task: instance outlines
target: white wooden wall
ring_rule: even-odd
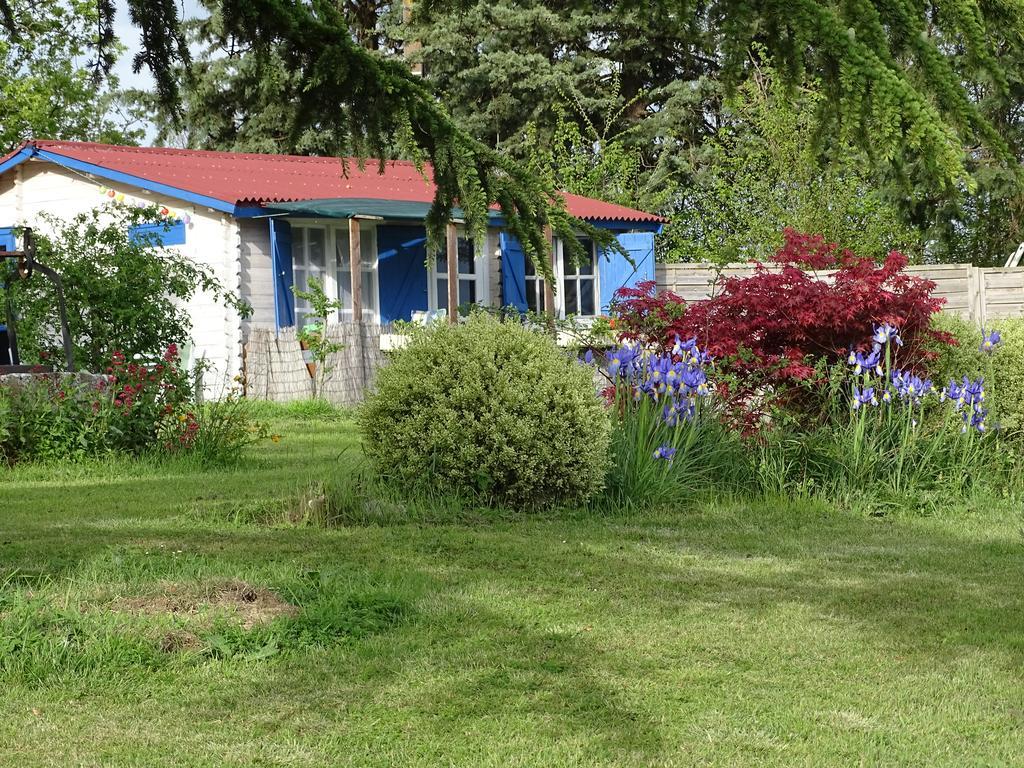
[[[240,295],[253,307],[253,314],[243,325],[243,331],[259,326],[274,326],[276,321],[274,299],[274,280],[268,219],[260,218],[238,220],[240,240]]]
[[[129,185],[109,183],[44,161],[30,160],[0,176],[0,226],[26,225],[44,231],[47,227],[42,214],[66,218],[102,205],[107,201],[100,190],[107,187],[125,195],[127,200],[164,205],[189,213],[192,220],[186,232],[186,244],[174,247],[195,261],[210,267],[223,286],[234,291],[240,291],[240,251],[239,228],[233,217],[204,207],[196,207],[181,200],[151,193]],[[241,372],[241,321],[236,312],[217,302],[212,294],[204,292],[195,295],[187,306],[193,325],[191,356],[193,361],[205,359],[212,368],[204,379],[208,395],[215,396],[224,392],[235,375]]]
[[[956,313],[980,326],[1003,318],[1024,316],[1024,267],[1010,268],[980,268],[964,264],[922,265],[908,267],[906,272],[934,281],[936,285],[933,295],[946,299],[944,311]],[[729,265],[721,271],[720,279],[713,267],[699,264],[657,264],[656,279],[659,289],[671,291],[689,302],[708,298],[720,289],[721,282],[714,282],[731,277],[742,277],[754,274],[754,268],[746,264]],[[832,273],[827,271],[816,273],[821,279],[828,280]]]

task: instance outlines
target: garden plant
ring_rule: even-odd
[[[36,460],[68,462],[107,455],[189,455],[205,463],[238,459],[246,447],[269,436],[266,426],[254,417],[250,403],[242,400],[235,389],[216,400],[201,403],[198,386],[202,374],[182,368],[177,346],[172,343],[156,361],[131,360],[116,350],[100,376],[61,374],[13,378],[0,384],[0,462],[11,464]]]

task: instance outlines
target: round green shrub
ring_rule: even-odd
[[[609,463],[610,421],[595,389],[591,368],[576,363],[547,336],[479,313],[458,326],[442,325],[412,336],[410,343],[379,371],[375,391],[360,408],[359,423],[366,454],[381,475],[411,488],[434,490],[522,507],[534,507],[586,499],[601,490]]]
[[[990,356],[980,351],[982,330],[956,315],[942,313],[933,317],[933,327],[951,334],[959,342],[955,345],[936,344],[931,347],[937,358],[930,364],[931,373],[936,385],[945,385],[952,379],[960,380],[964,375],[974,378],[985,376],[989,396],[988,405],[1004,429],[1015,432],[1024,431],[1024,318],[1005,319],[991,322],[986,330],[998,330],[1002,335],[1002,343]]]

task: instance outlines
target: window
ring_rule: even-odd
[[[543,276],[537,273],[534,265],[531,260],[527,257],[525,267],[525,280],[527,307],[529,311],[538,313],[546,311],[546,306],[545,283]]]
[[[360,296],[364,321],[375,321],[377,316],[378,280],[376,268],[376,228],[372,225],[363,225],[360,230],[361,268],[362,276]],[[349,256],[349,234],[347,228],[335,229],[337,264],[337,293],[342,305],[339,315],[341,319],[351,321],[353,315],[351,281],[351,264]]]
[[[581,317],[592,317],[597,314],[597,299],[598,293],[596,260],[594,244],[589,238],[580,238],[580,242],[585,252],[591,254],[591,260],[578,267],[570,261],[561,241],[556,239],[554,243],[554,273],[560,289],[554,298],[555,303],[554,310],[559,317],[573,315]],[[528,258],[525,267],[525,284],[527,309],[533,312],[546,312],[545,280]]]
[[[311,220],[302,222],[292,222],[292,252],[294,284],[298,290],[308,290],[310,277],[314,277],[322,281],[326,295],[343,303],[336,319],[352,321],[351,268],[349,256],[349,238],[348,219],[339,224],[324,224]],[[364,321],[376,321],[378,309],[378,290],[376,228],[371,222],[361,225],[361,266],[362,274],[361,299]],[[296,297],[295,302],[297,323],[302,326],[311,316],[311,308],[308,303]]]
[[[561,253],[562,269],[562,280],[561,315],[594,316],[596,312],[596,274],[593,242],[588,238],[580,238],[579,242],[589,257],[589,261],[576,266],[569,258],[567,253]]]
[[[308,291],[310,277],[320,280],[328,296],[336,296],[336,287],[329,283],[326,260],[327,248],[327,231],[325,227],[303,226],[293,229],[292,253],[295,288],[300,291]],[[296,320],[299,327],[306,323],[312,314],[312,309],[308,302],[296,296],[295,300]]]
[[[485,260],[476,258],[474,240],[459,236],[457,250],[458,274],[459,288],[458,292],[459,306],[478,303],[486,304],[486,275]],[[431,310],[448,309],[448,291],[447,254],[442,252],[436,255],[431,272]]]

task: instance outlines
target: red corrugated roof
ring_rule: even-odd
[[[232,204],[253,204],[347,197],[429,202],[433,200],[434,184],[421,175],[413,163],[402,161],[387,161],[382,174],[377,161],[368,161],[361,170],[356,159],[258,154],[110,145],[97,143],[38,140],[28,143],[41,150]],[[638,222],[662,222],[662,218],[646,212],[566,193],[567,210],[575,217],[591,220],[620,220]],[[429,180],[431,172],[429,165],[425,170]]]

